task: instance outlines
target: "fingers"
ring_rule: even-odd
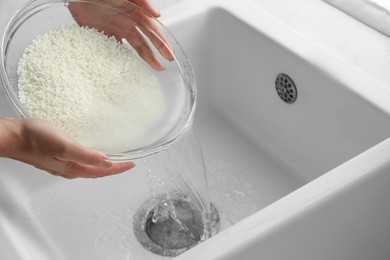
[[[157,58],[154,53],[152,49],[147,42],[143,36],[138,30],[136,27],[134,27],[130,29],[128,34],[125,38],[129,43],[137,52],[140,57],[145,61],[153,68],[160,71],[165,70],[166,68]]]
[[[73,141],[68,141],[62,150],[60,154],[54,155],[51,162],[45,161],[45,170],[55,175],[61,176],[69,179],[76,178],[94,178],[117,174],[133,168],[135,164],[131,162],[113,164],[109,159],[108,156],[101,152],[84,147]]]
[[[67,178],[94,178],[106,176],[121,173],[134,167],[136,165],[132,162],[118,163],[112,163],[109,159],[104,153],[94,150],[83,147],[77,144],[74,144],[63,151],[62,155],[56,157],[51,167],[55,171],[51,171],[52,174],[61,176]]]
[[[134,6],[124,4],[122,8],[129,16],[118,16],[116,22],[117,27],[123,29],[123,31],[129,31],[125,37],[128,42],[133,46],[139,54],[143,53],[142,58],[154,68],[158,67],[161,70],[160,62],[155,58],[151,48],[145,48],[148,43],[144,37],[148,37],[154,46],[164,58],[170,61],[174,59],[172,48],[155,21],[146,15],[140,10],[134,8]],[[136,2],[150,5],[149,1],[138,0],[138,1],[133,0],[132,2]]]
[[[160,30],[156,29],[152,31],[148,29],[141,25],[139,25],[140,30],[148,37],[159,52],[164,58],[170,61],[172,61],[174,58],[173,52],[171,47],[168,41],[161,32]]]
[[[134,19],[133,23],[135,23],[134,26],[136,26],[150,39],[153,44],[158,50],[163,57],[172,62],[173,58],[172,48],[168,41],[163,34],[157,24],[156,21],[146,16],[142,13],[138,13],[135,17],[133,12],[128,20]]]
[[[112,164],[110,168],[104,167],[102,168],[89,165],[81,164],[73,162],[63,162],[62,171],[58,171],[56,172],[61,173],[60,176],[70,179],[77,178],[98,178],[112,175],[121,173],[131,169],[136,165],[132,162],[125,162]]]
[[[73,143],[73,145],[69,145],[63,150],[61,154],[55,155],[55,159],[62,161],[70,161],[75,162],[80,164],[84,164],[97,167],[108,168],[112,167],[112,162],[109,161],[108,157],[104,153],[94,150],[83,147],[77,143]]]
[[[46,160],[43,166],[37,164],[35,167],[50,173],[55,176],[63,177],[68,179],[83,178],[98,178],[117,174],[122,173],[133,168],[136,165],[132,162],[112,163],[110,167],[100,167],[83,164],[71,161],[63,161],[54,159],[49,162]]]
[[[155,17],[159,17],[160,15],[159,11],[153,7],[153,6],[150,0],[131,0],[128,2],[130,2],[142,8],[148,12]]]
[[[150,0],[98,0],[98,3],[99,2],[108,3],[115,7],[122,8],[130,3],[134,4],[143,9],[147,12],[154,17],[159,17],[160,15],[159,11],[153,7],[152,2],[151,4]]]

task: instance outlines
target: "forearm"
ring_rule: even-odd
[[[20,144],[21,144],[22,134],[22,120],[24,119],[4,118],[0,118],[0,157],[12,157],[19,148]]]

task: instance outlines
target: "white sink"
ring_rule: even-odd
[[[387,202],[390,164],[390,95],[389,89],[355,69],[245,0],[215,1],[185,1],[167,10],[164,22],[183,45],[194,67],[199,91],[199,102],[195,122],[195,127],[202,145],[211,185],[211,198],[221,214],[221,233],[176,258],[179,259],[390,259],[390,250],[386,243],[390,237],[390,208]],[[137,167],[127,173],[96,180],[67,180],[51,176],[29,166],[2,158],[0,162],[0,229],[1,259],[117,259],[160,259],[138,246],[132,231],[132,214],[149,195],[145,167],[142,161],[136,161]],[[275,77],[284,72],[294,80],[298,94],[296,102],[290,105],[281,100],[275,91]],[[3,95],[1,99],[1,116],[13,114]]]

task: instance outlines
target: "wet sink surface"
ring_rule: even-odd
[[[258,253],[256,244],[270,250],[264,259],[278,259],[271,249],[281,241],[288,245],[289,219],[279,225],[276,221],[286,218],[286,212],[295,212],[323,194],[343,194],[330,191],[348,184],[353,172],[385,164],[385,158],[364,166],[370,158],[388,151],[386,142],[378,152],[375,147],[390,136],[390,109],[385,99],[390,96],[389,91],[371,79],[366,77],[271,17],[254,8],[248,2],[232,1],[224,3],[210,1],[195,5],[176,15],[172,14],[164,21],[182,44],[194,67],[199,91],[199,103],[194,125],[203,148],[206,167],[208,173],[211,199],[221,213],[221,232],[215,237],[182,255],[179,259],[237,259],[238,255],[252,259]],[[136,161],[137,168],[123,174],[96,180],[67,180],[51,176],[32,167],[2,158],[0,165],[2,176],[0,183],[0,226],[5,232],[0,235],[0,241],[6,248],[7,259],[23,259],[30,254],[42,259],[160,259],[138,245],[132,232],[132,216],[140,205],[150,196],[145,166],[142,160]],[[275,91],[275,79],[279,73],[285,73],[293,79],[297,87],[298,97],[294,104],[285,104]],[[355,158],[350,168],[342,165],[370,148],[375,150],[368,156]],[[3,115],[14,115],[2,96],[1,109]],[[299,211],[299,231],[305,230],[303,223],[304,218],[316,225],[310,218]],[[320,218],[322,210],[313,211],[312,217]],[[333,221],[324,219],[324,225],[332,226]],[[352,249],[358,243],[364,243],[364,239],[350,244]],[[311,237],[303,233],[298,236],[303,240]],[[355,194],[354,186],[344,193]],[[357,205],[351,212],[361,212]],[[270,231],[268,224],[278,227]],[[334,212],[341,212],[341,203]],[[328,250],[332,244],[324,242]],[[343,196],[346,201],[354,196]],[[363,176],[364,171],[354,177]],[[340,218],[334,213],[333,218]]]

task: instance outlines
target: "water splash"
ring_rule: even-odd
[[[252,185],[241,176],[247,175],[246,170],[228,162],[217,160],[206,162],[206,168],[208,173],[209,181],[210,199],[216,206],[218,208],[221,220],[221,230],[225,229],[247,217],[262,208],[262,204],[259,196]]]
[[[53,185],[34,194],[29,201],[33,213],[37,213],[36,217],[48,233],[61,248],[68,259],[125,260],[129,259],[136,260],[166,260],[170,258],[157,255],[148,251],[137,241],[132,229],[132,223],[133,217],[139,207],[149,196],[147,189],[143,195],[135,195],[132,190],[139,186],[141,181],[134,172],[97,181],[80,180]],[[220,213],[221,229],[225,229],[260,209],[260,200],[253,186],[241,176],[247,175],[246,169],[225,161],[218,160],[206,161],[210,193],[210,199]],[[146,176],[143,185],[148,186]],[[58,225],[58,220],[61,220],[61,225]]]

